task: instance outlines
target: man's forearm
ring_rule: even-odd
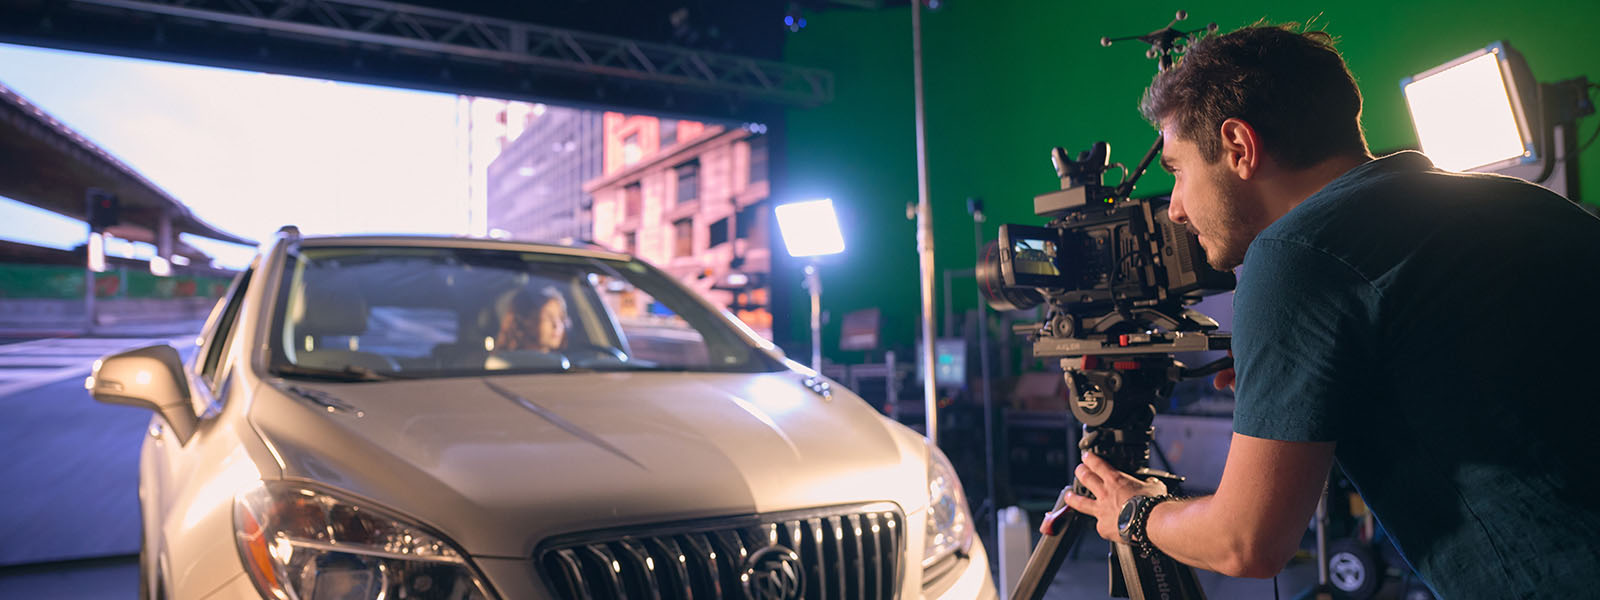
[[[1277,560],[1275,550],[1252,544],[1251,539],[1262,539],[1258,532],[1249,531],[1251,519],[1228,514],[1219,505],[1214,495],[1195,498],[1170,501],[1159,504],[1152,510],[1147,527],[1150,540],[1159,550],[1182,563],[1234,577],[1270,577],[1278,572],[1287,559]]]

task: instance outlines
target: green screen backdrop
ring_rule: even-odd
[[[1584,75],[1600,80],[1600,39],[1591,29],[1600,19],[1600,1],[1570,0],[1513,3],[1458,0],[1216,3],[1099,3],[1056,0],[946,0],[938,11],[923,11],[929,178],[934,214],[936,260],[940,270],[970,267],[974,260],[972,223],[965,209],[967,196],[983,197],[989,215],[984,234],[992,240],[997,223],[1041,223],[1031,212],[1032,196],[1059,188],[1047,156],[1054,145],[1076,153],[1099,139],[1111,143],[1113,162],[1136,163],[1157,134],[1138,114],[1137,102],[1156,70],[1142,43],[1128,42],[1102,48],[1098,39],[1144,33],[1164,26],[1180,7],[1191,13],[1186,29],[1214,21],[1225,31],[1261,20],[1307,22],[1334,35],[1366,98],[1363,119],[1370,147],[1378,154],[1416,144],[1398,81],[1498,40],[1507,40],[1525,56],[1537,80],[1548,82]],[[773,196],[777,203],[811,197],[833,197],[847,238],[848,250],[823,264],[824,308],[834,317],[824,331],[824,348],[834,360],[858,362],[861,354],[836,352],[839,321],[850,311],[871,307],[884,309],[886,345],[909,347],[917,333],[919,303],[915,223],[906,218],[906,204],[917,201],[912,75],[910,7],[870,11],[838,9],[808,15],[809,27],[787,37],[786,61],[831,70],[837,79],[835,101],[819,108],[790,111],[786,116],[786,176]],[[1600,148],[1593,148],[1579,159],[1587,202],[1600,201]],[[1136,191],[1140,195],[1168,192],[1172,179],[1154,166]],[[953,289],[957,311],[976,304],[971,279],[959,279]],[[780,339],[809,340],[808,323],[800,313],[776,326],[792,328]],[[778,286],[793,308],[809,306],[799,286]],[[799,280],[798,265],[779,263],[775,277]],[[1581,120],[1578,135],[1585,140],[1600,122],[1600,115]]]

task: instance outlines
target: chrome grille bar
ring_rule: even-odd
[[[603,585],[600,597],[611,598],[622,598],[627,596],[620,577],[619,567],[615,557],[604,544],[585,547],[593,560],[598,563],[598,570],[602,575],[598,578]]]
[[[643,545],[636,541],[624,540],[616,544],[623,550],[620,554],[630,559],[628,573],[643,577],[631,577],[627,579],[630,589],[629,597],[636,598],[646,598],[650,600],[662,600],[661,591],[661,584],[658,578],[653,558],[649,556]]]
[[[662,600],[745,599],[747,582],[799,586],[800,597],[809,600],[888,600],[898,592],[905,543],[901,513],[893,503],[871,504],[627,528],[570,535],[546,541],[535,554],[536,566],[555,597],[605,600],[615,598]],[[798,565],[787,558],[784,549],[792,551]],[[784,577],[790,568],[800,579]]]
[[[812,591],[808,595],[808,599],[814,598],[820,600],[827,597],[826,593],[829,588],[828,574],[829,570],[826,565],[825,541],[827,537],[822,519],[818,518],[807,519],[807,527],[813,536],[810,544],[802,544],[811,547],[811,554],[806,559],[806,564],[812,565],[809,572],[815,575],[808,583],[808,589]]]
[[[685,536],[691,546],[696,549],[696,557],[702,567],[703,577],[711,594],[711,598],[724,598],[719,571],[717,567],[717,555],[709,539],[702,534],[693,534]]]
[[[662,562],[670,563],[677,585],[673,587],[671,594],[681,598],[694,598],[693,583],[689,573],[687,556],[679,547],[675,540],[670,537],[648,538],[647,545],[655,549],[652,555],[662,557],[656,562],[659,568]]]
[[[846,559],[844,555],[843,526],[840,516],[830,516],[826,518],[825,533],[827,540],[825,544],[826,553],[825,562],[835,575],[833,578],[835,595],[831,597],[841,600],[846,600],[850,597],[846,595]]]

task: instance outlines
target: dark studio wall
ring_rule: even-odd
[[[1191,13],[1186,29],[1214,21],[1225,31],[1259,20],[1312,22],[1335,36],[1365,95],[1364,125],[1374,153],[1416,145],[1398,81],[1497,40],[1508,40],[1525,56],[1537,80],[1548,82],[1584,75],[1600,80],[1600,40],[1591,29],[1600,19],[1600,4],[1589,0],[1542,0],[1522,3],[1453,0],[1309,2],[1305,1],[1104,3],[1055,0],[945,0],[938,11],[923,11],[929,172],[938,268],[967,268],[973,264],[972,223],[964,208],[967,196],[983,196],[990,216],[984,232],[991,240],[998,222],[1041,223],[1031,212],[1031,196],[1059,187],[1048,159],[1049,148],[1060,145],[1075,153],[1099,139],[1111,142],[1113,162],[1137,163],[1156,135],[1137,112],[1137,102],[1156,69],[1138,41],[1101,48],[1099,38],[1144,33],[1165,25],[1180,7]],[[876,305],[885,311],[885,342],[909,348],[916,333],[919,301],[915,224],[905,218],[905,205],[917,199],[909,7],[872,11],[832,10],[809,15],[809,27],[787,37],[785,61],[832,70],[836,77],[836,100],[820,108],[790,111],[786,116],[785,179],[773,196],[776,202],[819,196],[833,197],[843,224],[849,250],[823,264],[823,306],[833,317],[824,330],[824,348],[833,360],[860,361],[861,354],[834,351],[843,314]],[[794,310],[787,337],[790,351],[805,352],[809,338],[798,264],[778,264],[776,290]],[[1580,157],[1587,202],[1600,201],[1600,148]],[[1136,193],[1153,194],[1170,190],[1171,177],[1154,165]],[[953,289],[957,311],[975,305],[972,280],[962,278]],[[1600,115],[1580,121],[1580,137],[1585,140],[1600,122]]]

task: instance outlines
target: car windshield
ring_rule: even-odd
[[[750,343],[724,316],[709,309],[680,285],[641,262],[537,252],[433,247],[344,246],[303,248],[290,254],[277,308],[272,343],[272,372],[284,377],[352,381],[522,373],[557,373],[648,370],[732,372],[774,371],[783,365]]]

